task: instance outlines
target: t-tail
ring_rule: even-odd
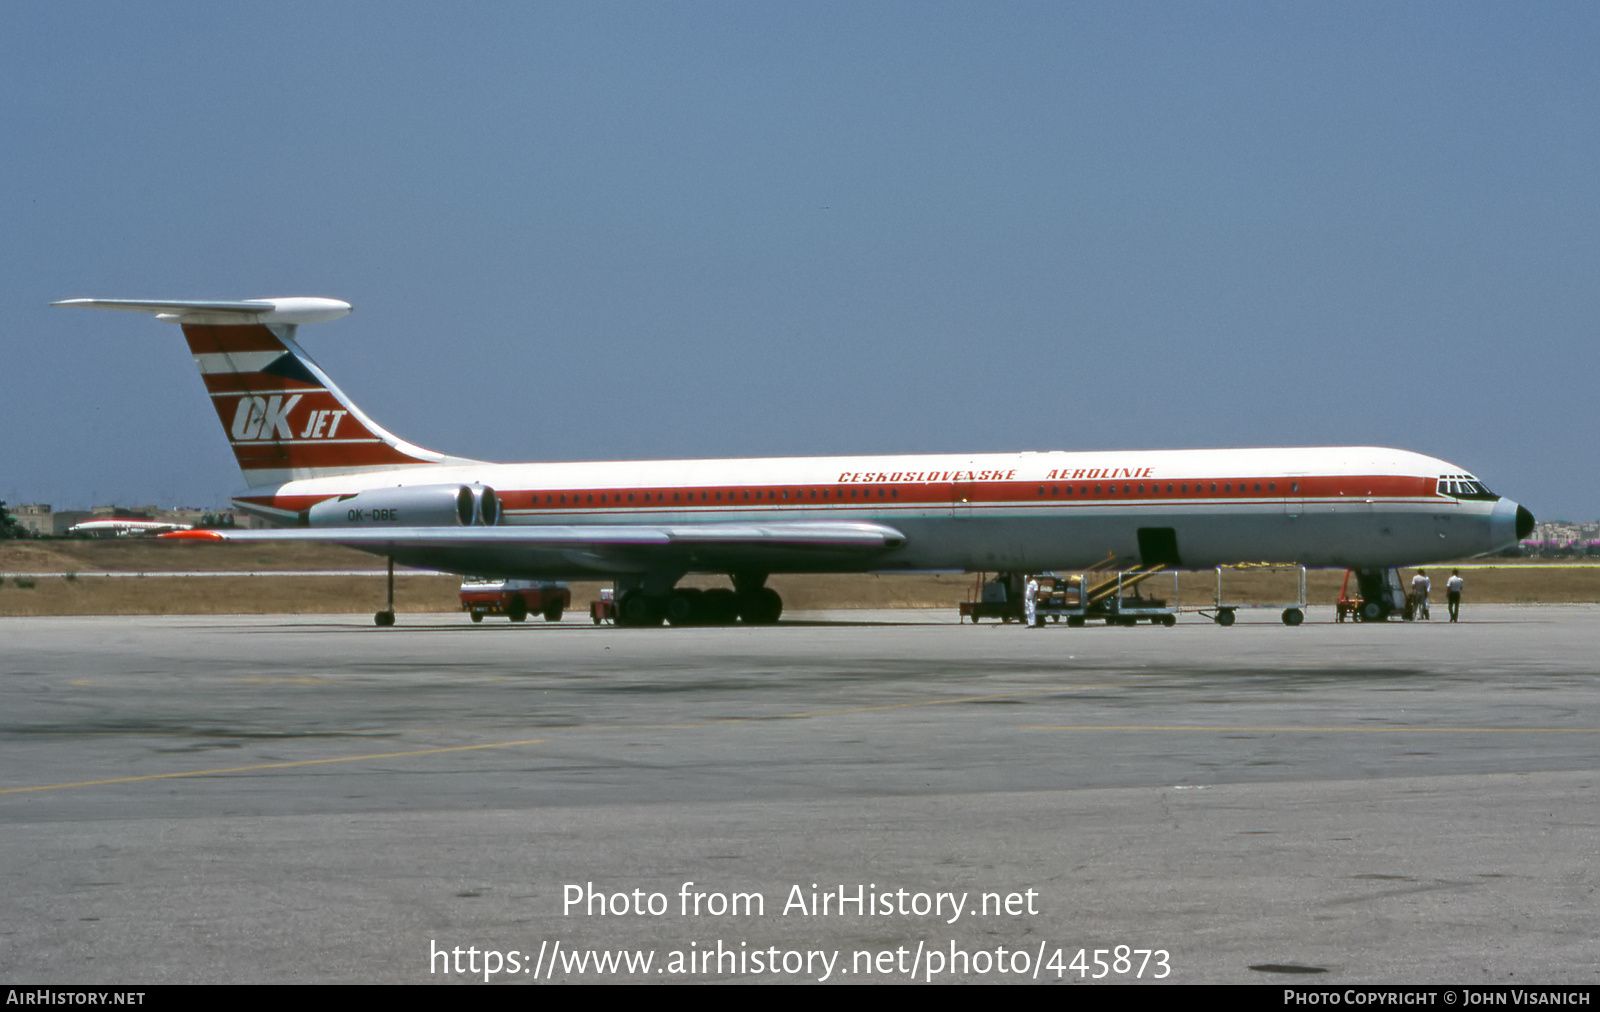
[[[279,485],[291,480],[424,466],[473,462],[417,447],[386,431],[351,402],[294,340],[299,325],[336,319],[350,312],[350,304],[326,298],[279,298],[233,302],[72,299],[54,305],[147,312],[164,321],[179,323],[242,472],[251,488]]]

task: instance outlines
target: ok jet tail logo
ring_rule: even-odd
[[[268,397],[251,396],[240,398],[230,430],[234,440],[243,441],[280,438],[285,440],[292,439],[292,434],[288,424],[288,415],[304,395],[296,394],[285,400],[281,394]]]

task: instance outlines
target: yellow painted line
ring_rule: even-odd
[[[1038,725],[1024,726],[1022,730],[1115,731],[1205,731],[1228,732],[1302,732],[1421,733],[1468,732],[1491,733],[1599,733],[1600,728],[1566,728],[1448,727],[1386,726],[1223,726],[1201,725]]]
[[[39,786],[1,789],[0,794],[10,794],[37,791],[128,783],[157,780],[209,776],[334,763],[355,762],[456,752],[504,748],[543,743],[548,739],[524,740],[437,748],[343,757],[303,760],[224,768],[155,774]]]
[[[235,681],[253,683],[268,683],[275,684],[284,683],[307,684],[326,684],[333,683],[332,679],[307,676],[275,676],[267,677],[238,677],[231,680]]]
[[[735,717],[696,723],[660,724],[594,725],[583,730],[636,730],[689,729],[747,723],[805,719],[818,717],[988,701],[1029,696],[1121,687],[1125,683],[1103,683],[1066,687],[1060,687],[984,695],[946,698],[902,703],[813,711],[807,711],[769,716]]]
[[[504,748],[544,743],[550,739],[523,740],[320,759],[302,760],[224,768],[154,774],[57,784],[0,789],[0,795],[38,791],[220,775],[325,764],[409,757],[455,752]],[[1103,683],[974,696],[954,697],[895,704],[802,712],[772,716],[738,717],[697,723],[661,724],[595,725],[572,730],[592,731],[692,729],[776,720],[788,720],[994,700],[1036,695],[1117,687],[1120,683]],[[371,731],[363,733],[376,734],[384,732]]]

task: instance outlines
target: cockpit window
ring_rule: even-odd
[[[1470,475],[1462,474],[1440,476],[1438,483],[1438,494],[1463,500],[1497,501],[1500,497]]]

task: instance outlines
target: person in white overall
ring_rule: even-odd
[[[1415,617],[1420,620],[1430,619],[1428,603],[1429,592],[1431,591],[1431,580],[1426,575],[1424,570],[1418,570],[1412,581],[1411,586]]]
[[[1030,576],[1026,583],[1024,593],[1024,600],[1025,622],[1028,627],[1036,627],[1036,601],[1039,585],[1035,577]]]

